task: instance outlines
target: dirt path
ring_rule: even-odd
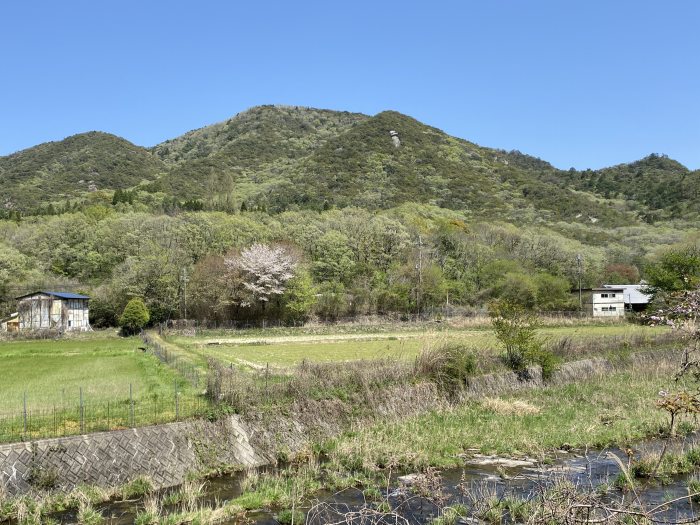
[[[249,344],[272,344],[295,343],[331,342],[354,341],[397,340],[413,339],[425,337],[434,337],[442,334],[446,337],[452,337],[456,335],[460,337],[470,337],[484,334],[484,330],[478,331],[453,331],[447,332],[429,331],[410,333],[406,333],[360,334],[316,335],[288,336],[254,337],[222,338],[210,338],[199,340],[194,343],[199,346],[214,345]]]

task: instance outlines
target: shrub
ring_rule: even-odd
[[[446,342],[434,347],[424,348],[416,359],[415,364],[415,371],[416,375],[427,378],[433,381],[441,388],[452,391],[465,385],[468,378],[476,373],[477,367],[477,360],[473,350],[457,342]]]
[[[141,298],[132,298],[126,306],[119,320],[119,323],[125,335],[132,335],[140,331],[143,327],[147,325],[150,319],[149,311]]]
[[[552,378],[553,374],[556,370],[561,360],[550,351],[542,347],[530,350],[528,357],[526,358],[533,364],[540,366],[542,373],[543,380],[547,381]]]
[[[144,477],[138,477],[121,487],[121,496],[122,500],[127,500],[143,496],[149,493],[153,490],[153,485],[149,479]]]
[[[528,366],[539,365],[542,369],[543,379],[550,379],[556,367],[558,360],[551,351],[544,347],[544,342],[536,335],[540,324],[536,316],[519,305],[508,301],[501,301],[490,304],[489,313],[496,338],[504,350],[503,359],[506,365],[521,376],[526,375]]]

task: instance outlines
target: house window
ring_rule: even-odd
[[[602,293],[601,296],[601,298],[608,298],[609,294],[607,293]]]
[[[68,326],[70,327],[72,326],[72,322],[70,319],[68,322]]]
[[[616,311],[616,307],[614,306],[604,306],[603,308],[602,306],[602,311],[609,311],[613,312]]]
[[[617,296],[615,295],[617,294],[614,293],[610,294],[611,299],[612,298],[614,298]]]

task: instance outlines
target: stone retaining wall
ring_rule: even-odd
[[[11,494],[25,493],[33,485],[51,485],[59,489],[69,490],[81,484],[93,484],[105,487],[115,487],[141,476],[148,476],[158,488],[181,484],[188,472],[214,467],[218,464],[234,464],[243,467],[254,467],[267,463],[268,459],[260,457],[250,445],[247,431],[235,416],[216,422],[194,421],[69,437],[43,440],[27,443],[0,445],[0,486]]]

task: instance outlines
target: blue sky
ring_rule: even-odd
[[[279,103],[374,113],[391,108],[453,134],[486,146],[520,150],[552,162],[558,167],[594,168],[635,160],[652,152],[665,153],[696,170],[700,166],[700,1],[634,1],[498,0],[440,2],[224,1],[42,1],[4,1],[0,7],[0,155],[80,132],[101,129],[147,147],[187,131],[225,119],[253,105]]]

